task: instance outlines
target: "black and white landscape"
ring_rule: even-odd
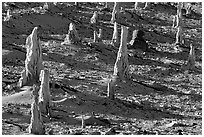
[[[155,2],[151,3],[139,2],[36,2],[2,2],[2,135],[11,135],[45,134],[56,135],[179,135],[202,135],[202,10],[202,2],[189,2]]]

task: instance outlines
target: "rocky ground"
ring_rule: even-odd
[[[145,32],[145,38],[150,46],[154,51],[150,51],[145,53],[141,51],[129,50],[129,61],[132,80],[121,83],[116,86],[116,100],[111,100],[107,98],[107,78],[113,73],[113,69],[118,49],[111,46],[110,43],[113,31],[113,24],[110,23],[112,7],[110,11],[100,11],[105,6],[100,3],[82,3],[78,6],[72,5],[75,3],[49,3],[49,10],[42,10],[43,3],[22,3],[7,3],[7,6],[2,9],[2,115],[2,135],[28,134],[27,128],[30,122],[30,104],[32,100],[30,97],[30,88],[18,89],[17,84],[21,73],[24,68],[24,64],[26,52],[25,39],[37,25],[39,32],[39,37],[41,41],[43,56],[43,65],[50,71],[51,98],[53,102],[52,113],[52,117],[49,118],[43,115],[43,119],[46,129],[46,134],[52,134],[56,135],[61,134],[93,134],[144,135],[154,134],[165,135],[174,135],[178,134],[189,135],[202,135],[202,129],[202,54],[202,15],[200,3],[194,3],[193,7],[193,11],[190,16],[185,16],[185,11],[183,11],[184,33],[185,44],[176,50],[174,45],[176,32],[176,29],[171,27],[173,18],[176,13],[176,6],[161,3],[155,4],[149,9],[143,10],[144,3],[139,3],[139,9],[136,11],[140,18],[133,11],[134,3],[124,3],[127,15],[125,19],[120,22],[130,27],[127,41],[131,40],[133,28],[142,28]],[[93,30],[89,22],[92,16],[94,11],[99,11],[99,24],[98,27],[103,29],[103,44],[99,43],[94,46],[88,43],[93,42]],[[68,26],[72,21],[75,25],[80,37],[82,38],[82,44],[70,46],[64,46],[60,44],[64,39],[68,31]],[[195,46],[196,62],[196,69],[191,71],[183,70],[182,67],[187,61],[191,42]],[[4,21],[7,8],[11,9],[11,16],[10,20]],[[81,116],[83,113],[86,125],[86,128],[81,128]],[[12,95],[17,93],[25,95],[18,98]]]

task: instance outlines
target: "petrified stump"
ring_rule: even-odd
[[[145,5],[143,9],[150,9],[151,7],[151,2],[145,2]]]
[[[187,5],[186,11],[186,15],[190,15],[192,11],[192,6],[189,2]]]
[[[193,45],[191,43],[190,46],[190,50],[188,59],[187,63],[187,67],[185,68],[192,70],[195,68],[195,50]]]
[[[91,25],[92,24],[94,24],[98,23],[98,14],[96,10],[90,20]]]
[[[118,31],[117,26],[117,22],[114,22],[114,29],[113,33],[112,42],[113,46],[118,47],[119,45]]]
[[[72,23],[70,23],[69,26],[68,34],[67,34],[65,39],[64,42],[60,43],[63,45],[77,44],[80,43],[80,39],[77,31],[74,24]]]
[[[99,29],[99,32],[98,35],[96,29],[94,32],[94,42],[101,42],[102,40],[102,29]]]
[[[135,2],[134,7],[135,12],[136,11],[138,7],[138,2]]]
[[[102,29],[99,29],[98,37],[98,41],[101,42],[103,38],[103,34]]]
[[[105,2],[105,8],[108,8],[108,2]]]
[[[32,92],[34,99],[34,101],[31,106],[31,114],[32,114],[31,118],[31,122],[28,128],[29,132],[29,133],[34,134],[41,135],[45,134],[45,130],[42,119],[40,110],[38,102],[39,101],[38,98],[39,97],[38,94],[38,89],[39,89],[35,84],[33,87],[33,92]]]
[[[10,9],[8,9],[7,12],[6,17],[4,17],[4,21],[9,21],[11,16],[10,13]]]
[[[37,37],[37,27],[35,27],[32,32],[27,38],[26,41],[27,51],[25,63],[25,69],[23,71],[19,80],[19,86],[22,87],[24,85],[37,82],[39,80],[39,76],[41,71],[44,68],[42,62],[42,51],[40,43]]]
[[[129,79],[129,65],[128,61],[127,46],[127,42],[128,28],[124,26],[121,26],[121,35],[120,46],[117,54],[117,58],[114,66],[114,71],[113,75],[118,76],[119,79],[122,80]]]
[[[108,99],[114,100],[115,96],[115,85],[117,80],[117,76],[113,75],[113,76],[109,78],[109,80],[107,90],[107,96],[110,98]]]
[[[51,112],[50,108],[51,106],[50,95],[49,80],[49,74],[48,70],[41,70],[40,79],[41,83],[39,93],[39,104],[41,112],[48,115],[52,115],[50,114]]]
[[[97,30],[98,32],[97,28],[98,20],[98,14],[96,10],[90,20],[91,25],[93,28],[94,35],[94,39],[93,42],[97,42],[98,41],[98,37]]]
[[[140,36],[143,38],[144,34],[144,32],[142,36],[140,33],[140,35],[138,33],[138,30],[134,30],[132,34],[132,38],[130,42],[128,43],[131,45],[133,45],[135,39]],[[136,36],[138,35],[139,35],[139,36]]]
[[[182,10],[181,12],[182,6],[182,2],[178,2],[177,9],[176,22],[176,27],[178,27],[182,25]]]
[[[177,45],[184,44],[182,33],[183,33],[182,28],[180,25],[177,29],[176,37],[176,41],[175,44]]]
[[[173,28],[176,27],[176,23],[177,17],[175,16],[173,16],[173,22],[172,26]]]
[[[115,1],[114,6],[112,13],[111,23],[114,23],[116,20],[116,15],[119,11],[120,10],[119,7],[120,7],[118,2],[116,2]]]
[[[82,112],[81,119],[81,127],[82,129],[86,127],[85,121],[84,118],[84,114]]]
[[[97,42],[98,40],[98,35],[96,30],[94,30],[94,38],[93,42]]]
[[[174,27],[179,27],[181,22],[181,19],[179,15],[177,15],[175,16],[176,20],[176,23],[175,21],[176,26]]]
[[[140,30],[134,30],[132,35],[132,39],[129,44],[130,44],[130,48],[133,49],[141,49],[143,51],[148,51],[148,44],[147,43],[144,39],[144,35],[145,35],[144,31]]]
[[[43,7],[44,10],[48,10],[48,5],[46,1]]]
[[[79,6],[79,2],[75,2],[74,4],[75,6]]]

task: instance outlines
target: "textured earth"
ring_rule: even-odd
[[[152,50],[148,52],[143,52],[139,50],[128,50],[129,56],[128,57],[130,68],[131,80],[117,84],[116,89],[116,100],[111,100],[107,98],[107,79],[113,73],[113,69],[117,54],[118,48],[114,47],[110,44],[113,31],[113,26],[110,22],[113,3],[109,3],[110,7],[110,11],[100,10],[104,7],[104,3],[79,3],[79,7],[71,3],[48,3],[50,9],[46,10],[42,8],[45,3],[39,3],[20,2],[16,3],[2,3],[2,99],[2,135],[13,135],[28,134],[27,128],[30,123],[31,114],[30,110],[32,99],[30,95],[32,88],[30,87],[18,88],[17,83],[24,68],[26,51],[25,40],[34,27],[38,27],[38,35],[41,41],[43,56],[43,65],[50,71],[50,76],[51,98],[53,102],[51,118],[42,115],[47,134],[61,135],[68,134],[84,135],[95,134],[140,135],[175,135],[179,134],[188,135],[202,135],[202,20],[201,3],[193,3],[191,16],[185,16],[185,10],[183,10],[183,15],[184,29],[183,36],[185,40],[185,44],[176,49],[175,44],[176,28],[172,28],[173,17],[176,13],[176,6],[165,3],[160,3],[154,4],[148,9],[142,9],[145,3],[139,3],[139,7],[137,11],[133,11],[134,7],[134,3],[122,3],[126,11],[124,18],[120,23],[129,26],[128,43],[131,39],[133,30],[140,28],[146,33],[144,37]],[[75,25],[79,35],[82,39],[82,43],[77,45],[67,46],[61,45],[68,31],[69,23],[73,22]],[[97,27],[103,29],[103,42],[90,44],[93,40],[93,28],[89,23],[94,11],[99,11],[99,22]],[[187,61],[191,42],[195,48],[196,61],[195,63],[196,69],[192,70],[188,70],[182,69]],[[11,16],[9,20],[4,21],[8,7],[11,11]],[[83,115],[86,126],[81,129],[81,116]],[[137,15],[141,15],[139,19]]]

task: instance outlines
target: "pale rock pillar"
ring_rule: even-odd
[[[109,79],[107,89],[107,95],[109,99],[114,100],[115,98],[115,87],[117,80],[118,76],[114,75],[112,75]]]
[[[44,68],[42,62],[42,51],[40,43],[40,40],[38,40],[37,35],[37,27],[35,27],[30,35],[27,37],[26,42],[27,50],[25,64],[25,68],[22,73],[19,82],[19,86],[21,87],[27,84],[28,83],[34,83],[38,81],[39,80],[39,76],[41,71]]]
[[[8,9],[7,12],[6,17],[4,17],[4,21],[9,21],[11,17],[10,13],[10,9]]]
[[[51,107],[50,93],[49,82],[49,74],[48,70],[41,70],[40,79],[41,83],[39,93],[39,104],[41,112],[45,114],[50,115],[51,111],[50,107]]]
[[[44,10],[48,10],[48,5],[46,1],[43,7]]]
[[[96,24],[98,21],[98,14],[96,10],[90,20],[91,25],[92,24]]]
[[[192,11],[192,7],[191,3],[188,3],[187,6],[186,11],[186,15],[190,15]]]
[[[105,8],[108,8],[108,2],[105,2]]]
[[[187,64],[187,69],[191,69],[191,70],[195,68],[195,50],[193,45],[191,43],[190,46],[190,50],[188,59]]]
[[[176,27],[178,27],[182,25],[182,2],[178,2],[177,9],[176,22]]]
[[[80,39],[78,33],[74,24],[72,23],[70,23],[69,26],[68,34],[67,34],[65,39],[64,42],[60,43],[63,45],[77,44],[80,43]]]
[[[38,102],[39,102],[38,90],[39,88],[35,85],[34,84],[32,93],[33,95],[34,101],[31,105],[31,120],[30,124],[28,128],[29,133],[32,134],[42,135],[45,134],[45,127],[44,127],[42,119],[40,110]]]
[[[177,26],[176,25],[177,16],[173,16],[173,22],[172,26],[173,28]]]
[[[116,15],[119,11],[120,9],[119,2],[115,2],[114,5],[114,7],[112,13],[111,23],[114,23],[116,20]]]
[[[99,29],[99,32],[97,36],[98,36],[98,42],[101,42],[103,38],[103,34],[102,29]]]
[[[112,39],[112,44],[116,47],[120,46],[119,45],[118,31],[117,25],[118,27],[117,22],[114,22],[114,29]]]
[[[136,11],[138,7],[138,2],[135,2],[134,7],[135,12]]]
[[[121,26],[121,35],[120,46],[117,54],[117,58],[114,66],[114,71],[113,75],[118,76],[120,80],[130,79],[129,78],[129,65],[128,60],[127,45],[127,44],[128,28],[124,26]]]
[[[90,20],[90,22],[93,28],[94,32],[94,38],[93,42],[97,42],[98,40],[97,28],[98,18],[98,14],[96,10]]]
[[[145,2],[145,5],[143,9],[149,9],[151,6],[151,2]]]
[[[181,26],[177,27],[176,40],[176,44],[184,44],[183,38],[182,33],[183,35],[183,31]]]
[[[97,42],[98,40],[98,35],[96,30],[94,30],[94,38],[93,42]]]
[[[183,30],[182,26],[183,28],[182,23],[183,23],[182,20],[182,14],[181,10],[182,6],[182,2],[178,2],[177,8],[177,12],[176,19],[177,17],[176,21],[177,19],[176,25],[177,31],[176,36],[176,40],[175,44],[180,45],[180,44],[184,44],[183,35],[183,33],[182,28]]]

